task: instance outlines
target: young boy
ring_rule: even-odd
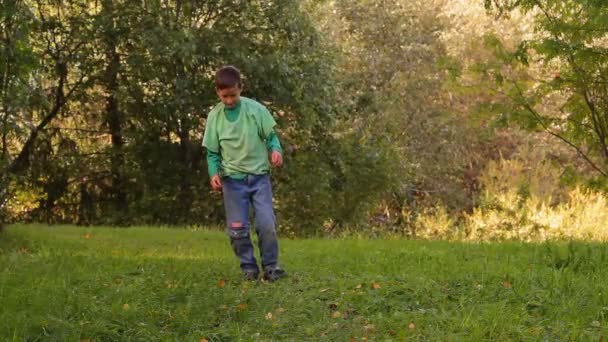
[[[287,274],[278,265],[278,242],[276,234],[270,177],[270,166],[280,167],[283,161],[281,145],[274,131],[275,121],[269,111],[261,104],[251,99],[240,96],[242,88],[240,71],[232,66],[225,66],[218,70],[215,78],[216,92],[221,102],[212,109],[208,116],[202,145],[207,149],[208,170],[211,180],[211,187],[217,191],[222,190],[224,202],[228,232],[233,250],[240,261],[240,265],[246,280],[258,280],[259,270],[250,236],[249,206],[252,205],[255,213],[255,229],[258,236],[262,268],[264,272],[263,279],[273,282]]]

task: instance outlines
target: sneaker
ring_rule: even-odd
[[[287,273],[283,270],[279,268],[275,268],[275,269],[266,269],[263,275],[263,280],[273,282],[277,280],[286,276],[287,276]]]
[[[257,280],[259,276],[259,271],[255,271],[251,270],[253,271],[245,271],[243,272],[244,280],[247,281],[257,281]]]

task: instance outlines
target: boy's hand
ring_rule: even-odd
[[[218,191],[220,191],[222,188],[222,184],[220,176],[218,174],[214,174],[216,175],[212,176],[210,183],[213,190]]]
[[[272,166],[277,167],[278,167],[282,166],[283,162],[282,154],[280,152],[276,151],[272,151],[271,156],[271,162]]]

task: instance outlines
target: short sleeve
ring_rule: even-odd
[[[270,134],[274,131],[274,128],[277,124],[275,120],[269,111],[266,107],[262,106],[260,113],[261,128],[262,134],[264,139],[268,138]]]
[[[203,146],[209,150],[216,153],[220,152],[219,140],[216,125],[216,119],[215,121],[216,116],[213,111],[209,115],[206,123],[205,130],[203,138]]]

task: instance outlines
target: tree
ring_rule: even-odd
[[[509,67],[496,68],[491,72],[503,86],[505,91],[514,102],[501,114],[507,120],[518,123],[530,129],[544,131],[575,150],[586,162],[604,184],[608,179],[608,76],[608,42],[606,38],[608,31],[608,3],[601,1],[573,0],[558,1],[542,0],[485,0],[486,8],[499,16],[504,16],[515,10],[520,10],[534,15],[538,33],[536,37],[523,42],[515,52],[510,53],[503,48],[499,41],[492,40],[492,44]],[[539,67],[537,61],[540,65],[540,77],[526,76],[511,70]]]
[[[4,204],[10,199],[14,179],[24,178],[35,159],[35,154],[39,152],[40,142],[46,140],[46,128],[63,113],[67,103],[83,86],[90,75],[86,69],[88,52],[84,47],[86,40],[86,6],[76,2],[68,4],[51,1],[46,2],[38,1],[33,5],[20,1],[7,1],[2,3],[3,25],[3,45],[2,56],[4,70],[2,88],[2,158],[0,182],[0,221],[5,220]]]
[[[440,64],[446,51],[439,34],[447,25],[440,17],[444,1],[421,1],[380,0],[376,1],[355,1],[329,2],[319,11],[323,28],[340,51],[336,73],[341,76],[337,87],[342,100],[339,113],[339,135],[345,151],[338,155],[336,184],[342,189],[334,202],[345,203],[341,217],[348,218],[355,213],[367,213],[386,204],[397,217],[402,217],[402,212],[416,211],[416,203],[420,201],[449,203],[453,208],[463,207],[466,201],[461,180],[468,157],[466,153],[467,138],[466,129],[446,105],[441,91],[447,74]],[[362,185],[361,179],[371,180]]]

